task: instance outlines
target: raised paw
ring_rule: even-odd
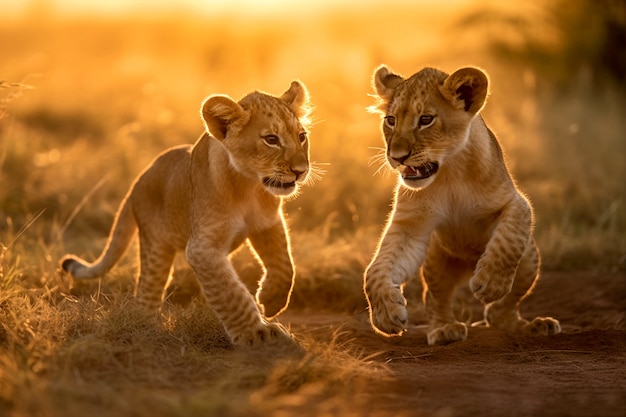
[[[465,323],[458,322],[446,324],[440,327],[436,327],[429,331],[427,335],[428,345],[446,344],[467,339],[468,330]]]
[[[270,319],[278,315],[288,307],[292,286],[291,282],[283,283],[278,283],[266,280],[265,280],[257,293],[257,301],[259,304],[265,317]]]
[[[495,270],[492,268],[484,267],[477,270],[474,275],[470,278],[469,285],[471,290],[476,298],[484,304],[487,304],[499,300],[511,291],[514,279],[514,275]]]
[[[399,336],[405,331],[408,320],[408,314],[406,308],[406,300],[402,294],[400,288],[392,287],[383,292],[376,294],[370,301],[370,318],[372,325],[376,331],[386,336]]]
[[[561,327],[559,321],[553,318],[549,317],[538,317],[527,323],[521,327],[521,333],[529,335],[553,335],[557,334],[561,332]]]
[[[288,343],[294,343],[293,335],[283,326],[277,323],[263,323],[237,335],[231,335],[233,343],[240,346],[255,347],[265,344]]]

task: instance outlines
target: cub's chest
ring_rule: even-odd
[[[258,232],[271,227],[280,221],[280,203],[271,201],[269,203],[257,198],[248,198],[250,199],[240,201],[235,207],[227,208],[222,208],[220,215],[229,220],[226,221],[231,224],[235,230],[248,234]]]
[[[231,247],[231,251],[238,247],[252,234],[259,233],[272,227],[280,221],[280,214],[278,210],[269,211],[265,210],[261,207],[249,207],[239,212],[231,212],[229,218],[223,220],[227,227],[227,234],[230,235]]]
[[[470,256],[479,256],[483,252],[485,247],[491,236],[501,214],[500,210],[485,206],[475,201],[473,202],[469,201],[464,203],[457,202],[449,205],[441,212],[434,232],[438,237],[441,243],[453,253],[469,255]]]
[[[261,232],[277,222],[267,215],[255,216],[253,211],[221,207],[218,211],[215,206],[210,209],[199,212],[195,212],[192,221],[190,237],[193,240],[199,240],[226,252],[229,253],[241,246],[252,234]]]
[[[265,207],[258,205],[254,205],[247,208],[244,213],[241,220],[249,233],[255,233],[269,228],[276,224],[280,219],[280,208],[278,205],[274,207]]]

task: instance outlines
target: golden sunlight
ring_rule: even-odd
[[[170,417],[171,416],[535,415],[626,416],[626,2],[624,0],[0,0],[0,416]],[[468,340],[428,346],[430,293],[414,259],[423,259],[421,244],[432,231],[417,227],[436,209],[444,226],[431,242],[429,271],[460,272],[466,279],[488,236],[482,229],[510,211],[499,191],[513,195],[494,137],[503,149],[512,178],[532,203],[543,272],[533,294],[524,301],[523,314],[547,313],[563,322],[563,333],[554,337],[509,334],[494,326],[468,326]],[[388,116],[423,107],[428,123],[394,136],[442,162],[402,168],[438,175],[437,185],[422,193],[401,189],[400,200],[420,200],[420,195],[440,203],[413,205],[392,257],[405,273],[381,286],[394,289],[394,301],[407,301],[404,337],[379,337],[372,328],[363,280],[389,218],[399,171],[391,168],[383,116],[366,110],[377,102],[371,78],[383,63],[403,78],[430,66],[451,74],[460,68],[479,67],[489,75],[489,95],[481,116],[494,135],[488,134],[478,119],[464,142],[450,137],[463,115],[456,97],[467,102],[474,85],[453,90],[430,81],[415,85],[417,104],[395,99]],[[72,253],[88,261],[102,253],[115,217],[135,179],[166,149],[176,148],[137,183],[145,191],[128,198],[137,209],[144,244],[133,243],[127,255],[99,280],[73,280],[62,255]],[[306,139],[291,121],[276,120],[284,112],[228,103],[208,116],[222,121],[205,126],[204,100],[214,94],[239,99],[256,90],[279,97],[297,80],[308,89],[313,109]],[[200,284],[182,252],[170,263],[174,244],[182,246],[193,225],[205,224],[195,235],[235,242],[250,228],[259,257],[243,246],[228,262],[223,248],[204,248],[208,263],[198,268],[214,276]],[[289,154],[298,154],[296,172],[305,165],[298,143],[309,151],[313,174],[283,205],[292,257],[266,182],[275,185],[274,192],[293,188],[290,182],[267,181],[268,175],[290,165]],[[140,265],[138,248],[164,273],[152,283],[154,300],[164,296],[160,314],[149,314],[133,299]],[[289,310],[274,320],[270,331],[251,302],[261,282]],[[457,308],[447,313],[469,323],[486,317],[468,286],[453,292]],[[215,312],[256,322],[240,333],[255,345],[236,349]],[[530,239],[527,213],[501,228],[513,234],[494,237],[495,244]],[[188,208],[199,206],[197,189],[211,206],[205,219],[191,221]],[[250,122],[236,122],[217,111],[247,112]],[[292,91],[285,97],[295,114],[304,95]],[[275,147],[264,126],[284,125]],[[198,143],[193,170],[182,146]],[[294,340],[263,343],[288,328]],[[477,269],[502,271],[503,283],[514,281],[499,266]],[[509,328],[539,330],[516,320]],[[456,253],[441,249],[444,235]],[[523,224],[524,236],[513,231],[513,223]],[[397,283],[409,278],[398,299]],[[204,137],[206,128],[225,140]],[[297,270],[293,291],[286,284]],[[200,292],[216,287],[210,299]]]
[[[205,1],[197,0],[135,0],[131,1],[119,0],[92,1],[88,2],[80,0],[31,0],[22,2],[11,2],[3,7],[3,13],[5,17],[14,17],[26,14],[52,14],[68,16],[87,15],[102,15],[107,16],[131,14],[196,13],[212,16],[224,14],[251,15],[260,16],[294,14],[304,15],[330,9],[359,9],[381,3],[376,0],[329,0],[301,1],[297,2],[290,0],[209,0]],[[436,0],[392,0],[384,2],[388,6],[413,6],[417,4],[427,5],[441,3]],[[450,0],[445,3],[445,8],[456,7],[469,0]]]

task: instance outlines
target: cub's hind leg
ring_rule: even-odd
[[[459,283],[467,279],[471,273],[471,268],[467,263],[451,256],[439,243],[437,238],[433,235],[428,250],[426,260],[422,268],[421,273],[424,290],[423,296],[425,307],[429,320],[429,330],[427,335],[428,345],[443,344],[467,339],[467,324],[458,321],[454,315],[452,301],[455,289]]]
[[[154,239],[147,233],[140,231],[139,252],[140,250],[140,272],[137,279],[136,292],[136,296],[140,304],[150,311],[157,311],[161,305],[164,290],[170,275],[172,266],[174,260],[176,249],[170,245]]]
[[[531,293],[539,276],[539,252],[532,238],[523,255],[517,270],[511,291],[501,299],[486,306],[485,311],[485,321],[492,327],[499,328],[511,333],[534,335],[547,335],[560,333],[561,329],[558,321],[550,317],[537,317],[529,322],[520,316],[519,307],[522,300]]]

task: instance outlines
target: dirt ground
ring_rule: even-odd
[[[405,336],[388,339],[377,335],[370,329],[366,311],[355,315],[321,314],[317,312],[289,312],[280,320],[296,334],[305,332],[323,340],[335,337],[339,343],[345,343],[364,356],[373,355],[373,360],[388,369],[391,376],[368,384],[357,395],[358,400],[365,402],[372,415],[457,417],[466,416],[626,416],[626,274],[551,273],[544,273],[533,294],[523,302],[522,313],[525,317],[550,316],[560,319],[563,332],[557,336],[525,337],[512,336],[489,328],[472,327],[466,341],[435,347],[427,346],[424,319],[416,309],[410,327]]]

